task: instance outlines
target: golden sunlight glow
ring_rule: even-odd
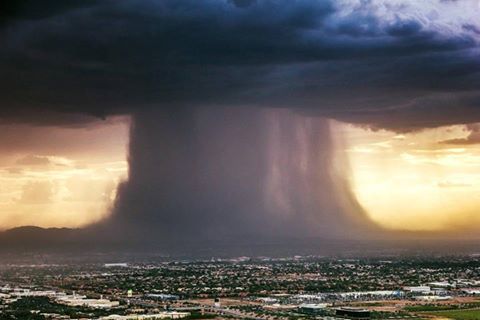
[[[116,118],[90,125],[86,128],[44,127],[36,127],[16,125],[6,125],[0,126],[1,141],[0,174],[0,229],[29,225],[44,227],[80,227],[100,220],[107,215],[115,197],[118,184],[127,177],[126,147],[128,140],[129,118]]]
[[[383,130],[376,131],[337,122],[333,127],[337,134],[343,134],[347,145],[342,147],[341,152],[346,152],[351,168],[351,184],[355,195],[372,220],[387,228],[402,230],[450,230],[480,227],[480,125],[462,125],[428,129],[419,132],[399,134]]]

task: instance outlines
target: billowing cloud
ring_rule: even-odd
[[[480,144],[480,126],[477,124],[470,124],[466,126],[468,132],[467,136],[463,138],[459,138],[451,139],[440,141],[440,143],[445,144],[461,145],[465,145]]]
[[[75,123],[88,121],[87,115],[102,117],[110,114],[129,113],[139,109],[175,108],[179,105],[200,106],[257,106],[297,108],[309,113],[399,130],[459,122],[472,122],[472,113],[477,120],[479,66],[478,56],[479,42],[477,17],[480,11],[477,1],[389,1],[371,2],[350,0],[338,1],[242,1],[212,0],[199,2],[191,0],[173,1],[137,1],[122,0],[83,3],[68,1],[60,7],[50,2],[43,4],[41,20],[27,12],[35,12],[28,6],[12,16],[2,33],[3,46],[0,52],[3,116],[20,121],[60,123]]]

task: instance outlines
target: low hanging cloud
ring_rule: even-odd
[[[469,145],[480,144],[480,125],[478,124],[468,124],[465,129],[469,131],[468,135],[464,138],[458,138],[445,140],[438,142],[442,144],[459,145]]]

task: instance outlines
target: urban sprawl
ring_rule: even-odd
[[[10,264],[0,266],[0,319],[166,319],[352,319],[480,319],[480,255],[457,257],[393,257],[354,259],[298,256],[289,258],[245,257],[230,259],[214,259],[191,261],[171,261],[132,263],[112,261],[108,263]]]

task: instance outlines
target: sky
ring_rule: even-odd
[[[371,219],[383,226],[390,229],[417,231],[445,231],[454,230],[458,232],[477,229],[480,223],[478,208],[480,204],[480,186],[479,181],[480,149],[478,143],[479,124],[445,126],[437,128],[400,134],[390,131],[382,130],[377,132],[343,123],[336,123],[336,129],[344,135],[349,144],[336,152],[347,152],[351,167],[351,186],[356,197]]]
[[[95,123],[86,128],[68,127],[39,127],[27,125],[0,125],[1,156],[0,161],[0,212],[0,228],[4,229],[23,226],[57,227],[77,228],[96,222],[108,215],[115,199],[118,184],[127,178],[128,163],[126,158],[127,152],[129,122],[127,118],[115,118],[106,122]]]
[[[476,0],[336,0],[106,0],[22,1],[6,0],[0,5],[0,134],[0,212],[0,229],[24,226],[87,228],[100,238],[128,238],[141,243],[186,243],[248,240],[269,241],[315,237],[339,239],[367,239],[373,235],[384,238],[415,235],[456,236],[479,229],[477,165],[479,155],[480,91],[480,2]]]

